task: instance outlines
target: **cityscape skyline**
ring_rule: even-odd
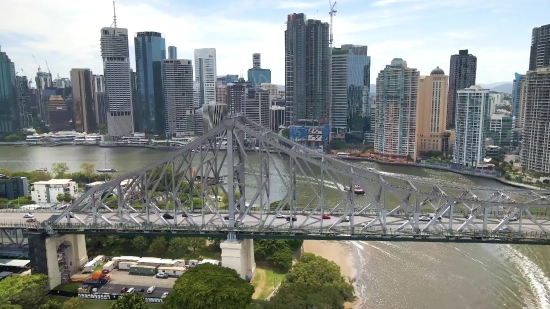
[[[460,49],[467,49],[478,58],[477,82],[483,84],[512,80],[514,72],[523,72],[529,67],[524,55],[530,52],[530,35],[533,28],[545,23],[544,16],[548,10],[530,10],[531,6],[489,1],[473,6],[471,1],[448,1],[441,3],[431,0],[388,0],[361,2],[350,0],[338,1],[338,12],[334,20],[334,46],[345,44],[368,45],[372,70],[380,70],[395,57],[402,58],[426,76],[437,65],[448,71],[449,55]],[[193,50],[201,48],[212,47],[217,49],[217,70],[219,75],[230,74],[244,75],[252,65],[250,59],[252,53],[262,53],[262,67],[272,69],[272,83],[284,85],[284,22],[287,14],[302,12],[310,19],[328,20],[328,3],[312,1],[293,2],[279,1],[248,1],[238,4],[210,4],[209,18],[200,17],[207,13],[203,6],[169,1],[154,5],[148,0],[129,6],[128,0],[117,1],[117,16],[120,27],[127,28],[129,38],[142,31],[157,31],[164,34],[168,45],[178,47],[178,59],[194,59]],[[69,77],[70,69],[77,67],[88,68],[95,72],[102,72],[102,63],[99,51],[98,30],[112,23],[112,1],[104,0],[82,5],[63,1],[54,7],[50,3],[42,0],[13,2],[9,0],[0,5],[5,17],[0,22],[2,50],[8,53],[16,64],[16,70],[33,76],[38,64],[46,72],[46,60],[53,76]],[[10,18],[21,13],[41,12],[41,27],[37,27],[26,18]],[[424,20],[428,11],[434,16],[430,22],[444,21],[426,37]],[[130,42],[130,63],[135,72],[135,46]],[[467,22],[457,30],[452,26],[457,18]],[[60,37],[79,37],[64,45]],[[78,18],[85,15],[102,17],[97,19]],[[247,28],[247,32],[233,31],[236,27]],[[536,0],[529,2],[535,6],[544,2]],[[189,29],[182,35],[179,29]],[[264,8],[271,8],[266,16]],[[513,15],[514,23],[508,23]]]

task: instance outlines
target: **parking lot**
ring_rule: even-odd
[[[115,269],[110,273],[111,277],[111,281],[100,289],[98,292],[103,293],[120,294],[122,287],[133,288],[137,290],[142,289],[146,290],[150,287],[155,285],[156,288],[153,294],[145,294],[149,297],[160,297],[165,292],[171,292],[173,286],[177,278],[171,278],[163,279],[157,278],[153,275],[149,276],[139,275],[131,275],[128,271]]]

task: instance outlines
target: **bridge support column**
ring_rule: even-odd
[[[220,245],[222,252],[222,266],[233,269],[244,279],[251,280],[254,278],[256,265],[254,255],[254,247],[252,239],[248,239],[240,240],[235,239],[223,241]]]
[[[50,289],[54,288],[68,279],[77,271],[79,267],[85,264],[88,260],[84,235],[67,235],[56,237],[50,237],[44,234],[29,237],[29,255],[31,260],[32,274],[40,273],[48,275]]]

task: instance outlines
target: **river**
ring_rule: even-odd
[[[355,251],[355,262],[360,269],[357,278],[358,292],[363,300],[362,308],[408,309],[425,308],[470,308],[474,309],[521,308],[550,308],[550,258],[550,246],[521,245],[468,244],[405,243],[383,242],[360,242],[351,243]],[[103,148],[92,146],[67,146],[63,147],[0,147],[0,169],[29,171],[45,167],[49,169],[53,163],[65,162],[71,171],[78,171],[82,162],[94,163],[97,168],[116,168],[121,173],[129,172],[167,156],[168,152],[149,149],[127,148]],[[384,165],[373,163],[362,163],[362,165],[386,172],[407,174],[413,176],[430,178],[435,181],[449,181],[457,183],[501,188],[506,186],[494,180],[461,175],[449,172],[415,167]]]

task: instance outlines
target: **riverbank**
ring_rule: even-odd
[[[340,266],[342,276],[351,278],[352,280],[356,278],[358,274],[358,271],[355,267],[353,261],[352,248],[344,242],[334,241],[305,240],[303,244],[303,251],[306,252],[315,254],[333,262]],[[344,308],[349,309],[357,308],[361,302],[361,300],[358,295],[356,299],[353,303],[346,303]]]

